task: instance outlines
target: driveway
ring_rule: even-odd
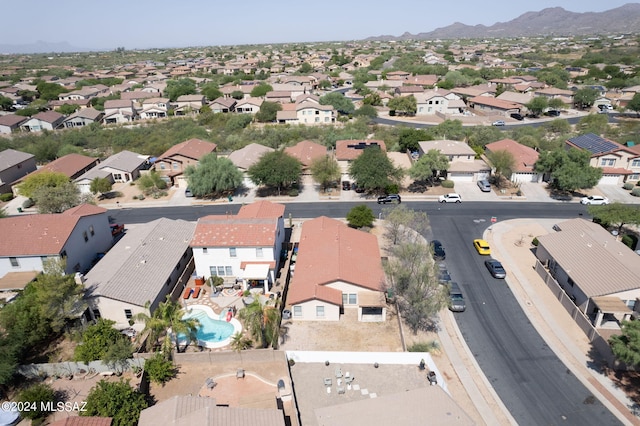
[[[600,192],[612,202],[629,203],[633,203],[637,204],[640,203],[640,197],[635,197],[630,195],[630,191],[625,190],[619,185],[598,185],[597,188]]]

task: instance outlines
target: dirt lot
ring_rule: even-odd
[[[119,183],[113,185],[111,193],[107,195],[105,199],[97,201],[97,205],[112,205],[118,202],[121,203],[135,203],[141,195],[143,195],[137,185],[131,185],[128,183]],[[166,189],[167,195],[159,198],[157,200],[169,200],[177,189],[176,187],[170,187]]]

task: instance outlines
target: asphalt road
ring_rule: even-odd
[[[478,255],[472,247],[472,240],[481,236],[493,217],[500,220],[522,217],[535,218],[571,218],[586,214],[586,207],[573,203],[562,204],[497,202],[468,202],[460,204],[442,204],[431,202],[405,202],[412,209],[426,212],[430,219],[432,235],[443,243],[447,251],[447,265],[453,280],[459,283],[465,295],[467,311],[456,315],[456,319],[468,345],[486,376],[519,425],[595,424],[611,425],[620,423],[571,373],[550,349],[528,320],[504,280],[493,279],[484,266],[485,257]],[[179,218],[191,221],[208,214],[236,214],[240,205],[226,205],[147,208],[111,210],[110,214],[119,222],[127,224],[146,222],[160,217]],[[351,208],[361,203],[290,203],[286,205],[285,218],[290,215],[295,219],[316,217],[322,214],[333,217],[344,217]],[[384,207],[370,201],[371,207],[376,215],[382,212]]]

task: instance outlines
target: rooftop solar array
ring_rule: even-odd
[[[593,133],[582,135],[574,138],[568,139],[569,142],[582,149],[588,150],[594,154],[597,154],[611,151],[617,149],[619,145],[611,141],[605,139]]]

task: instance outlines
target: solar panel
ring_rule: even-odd
[[[574,138],[568,139],[568,141],[580,148],[585,149],[595,154],[607,152],[614,150],[618,148],[618,144],[605,139],[593,133],[582,135]]]

